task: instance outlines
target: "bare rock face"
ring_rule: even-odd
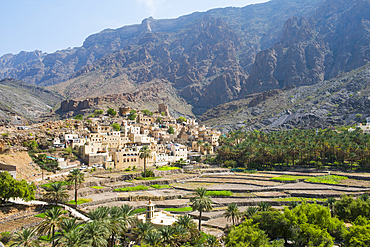
[[[304,18],[291,18],[285,22],[281,38],[273,47],[258,53],[250,76],[242,89],[239,97],[242,98],[249,94],[279,88],[294,86],[312,85],[362,66],[370,61],[370,0],[341,1],[328,0],[310,17],[309,21]]]
[[[325,64],[325,56],[328,50],[326,45],[320,36],[316,36],[310,25],[306,19],[294,17],[288,20],[285,24],[281,40],[272,47],[257,54],[255,63],[250,76],[247,81],[239,97],[244,97],[249,94],[256,93],[278,88],[283,88],[291,86],[296,86],[311,85],[323,81],[325,73],[324,62]]]

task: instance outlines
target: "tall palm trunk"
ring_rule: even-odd
[[[75,181],[75,200],[76,210],[77,208],[77,178]]]
[[[144,158],[144,177],[146,177],[146,158]]]
[[[202,211],[199,211],[199,231],[201,231],[201,223]]]

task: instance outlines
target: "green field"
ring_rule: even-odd
[[[158,167],[157,170],[163,171],[172,170],[176,170],[181,168],[177,167],[173,167],[165,166],[161,166],[163,167]]]
[[[90,188],[98,189],[102,189],[106,187],[100,186],[91,186]]]
[[[168,185],[162,185],[156,184],[154,185],[150,185],[150,187],[157,189],[172,188]]]
[[[342,180],[348,179],[349,178],[344,176],[330,175],[325,175],[327,176],[322,176],[314,177],[307,179],[304,181],[317,183],[332,184],[339,184],[341,181]]]
[[[82,199],[78,199],[77,202],[78,205],[92,201],[92,199],[88,198],[80,198]],[[76,204],[75,200],[71,200],[66,203],[70,204]]]
[[[120,188],[115,189],[112,191],[119,192],[126,192],[133,191],[148,190],[149,188],[149,187],[141,185],[136,186],[132,187]]]
[[[300,179],[307,179],[311,177],[305,176],[296,176],[286,175],[282,175],[282,176],[270,178],[270,180],[277,181],[296,181]]]
[[[233,193],[230,191],[207,191],[206,194],[208,196],[231,196]]]
[[[186,212],[193,211],[192,207],[185,207],[181,208],[168,208],[164,209],[164,211],[177,212]]]

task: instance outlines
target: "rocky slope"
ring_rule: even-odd
[[[0,123],[4,124],[5,123],[11,120],[11,115],[13,114],[21,116],[32,121],[37,118],[41,115],[48,112],[65,98],[55,93],[40,87],[35,86],[23,83],[23,82],[12,79],[4,79],[0,81]]]
[[[370,61],[370,0],[356,0],[352,1],[338,0],[328,0],[308,19],[295,17],[290,19],[285,23],[281,39],[270,48],[262,51],[258,53],[250,76],[241,91],[239,98],[243,98],[246,95],[272,89],[292,86],[311,85],[321,82],[325,79],[329,79],[342,73],[350,71],[364,65]]]
[[[251,130],[265,130],[272,131],[278,129],[305,128],[323,128],[334,126],[352,125],[358,122],[363,122],[366,117],[370,117],[370,64],[366,65],[348,73],[344,73],[337,77],[314,85],[287,88],[283,90],[278,89],[250,95],[243,99],[223,104],[209,110],[200,117],[201,122],[206,125],[219,127],[225,131],[236,129]]]

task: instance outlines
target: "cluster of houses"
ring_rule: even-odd
[[[219,131],[199,125],[194,119],[186,119],[182,117],[177,119],[170,116],[168,109],[164,104],[160,104],[158,111],[152,112],[145,110],[135,112],[136,117],[132,117],[132,110],[128,107],[119,109],[119,117],[104,116],[89,118],[86,121],[70,120],[73,130],[65,133],[59,137],[55,137],[53,142],[54,147],[71,147],[78,152],[80,156],[88,166],[101,165],[107,169],[123,170],[129,168],[144,166],[144,160],[139,158],[142,147],[147,146],[151,151],[151,157],[146,160],[148,167],[153,165],[160,166],[167,165],[179,161],[187,161],[190,157],[212,154],[219,144],[218,141],[221,134]]]

